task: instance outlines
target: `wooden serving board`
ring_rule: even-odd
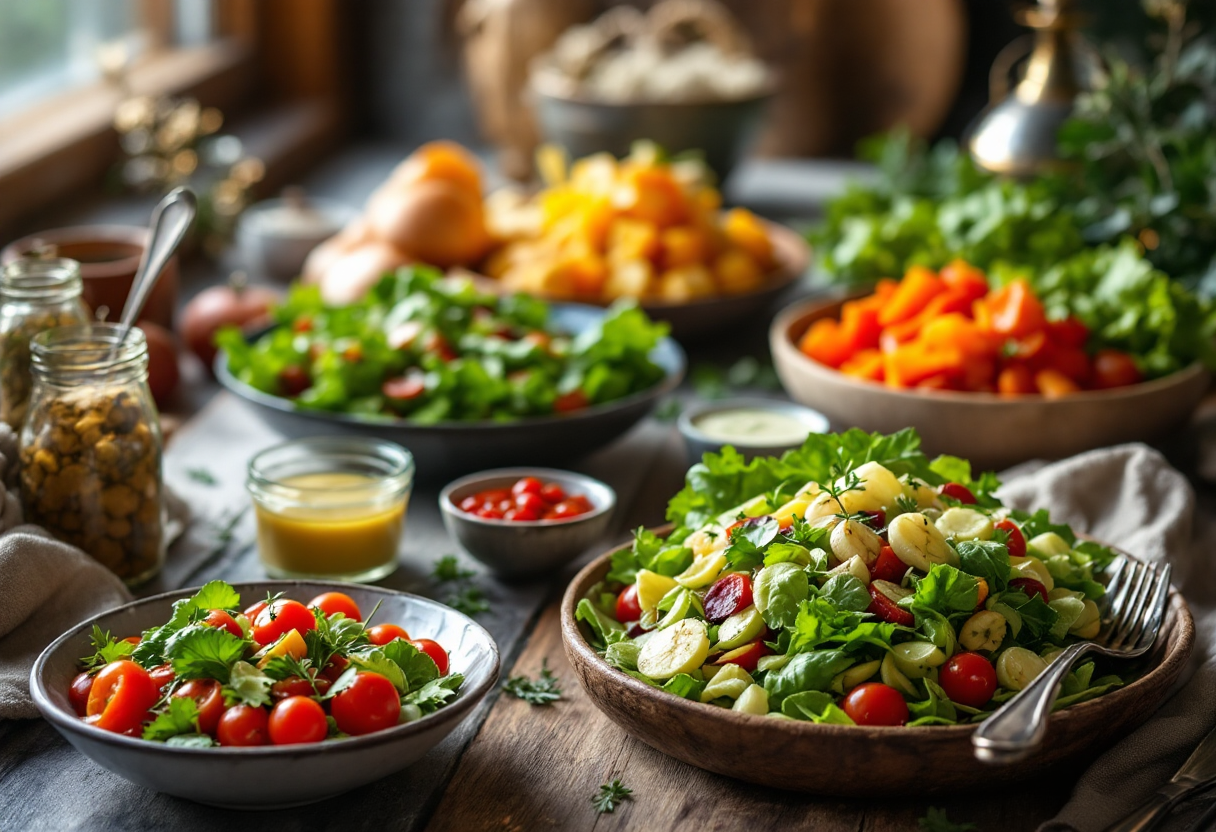
[[[583,692],[565,658],[559,623],[559,600],[545,607],[519,658],[502,678],[523,674],[536,677],[544,660],[560,681],[563,699],[549,706],[534,706],[502,693],[463,757],[426,829],[432,832],[530,832],[534,830],[656,830],[776,832],[843,832],[913,830],[932,805],[946,810],[951,820],[975,822],[980,830],[1030,830],[1057,813],[1074,785],[1068,777],[1012,789],[992,788],[954,799],[884,801],[881,782],[875,782],[873,801],[840,801],[755,786],[716,775],[675,760],[630,737],[598,711]],[[618,778],[635,793],[612,814],[596,815],[590,800],[601,784]],[[866,773],[841,767],[840,777],[866,777]],[[999,771],[993,771],[994,785],[999,783]]]

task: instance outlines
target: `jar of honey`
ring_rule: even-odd
[[[125,332],[116,324],[96,323],[53,328],[38,335],[30,342],[34,385],[20,438],[22,500],[26,519],[93,556],[130,585],[140,584],[160,571],[166,553],[166,519],[162,473],[162,442],[159,420],[147,383],[148,353],[145,335],[138,328]]]
[[[277,578],[323,579],[371,582],[394,572],[415,472],[412,454],[392,442],[360,437],[322,437],[295,440],[267,449],[249,462],[247,485],[255,506],[259,555],[268,575]]]

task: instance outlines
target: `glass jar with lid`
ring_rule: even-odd
[[[36,335],[53,327],[86,323],[90,315],[81,297],[82,283],[79,262],[67,259],[23,258],[8,264],[0,274],[0,419],[19,432],[25,415],[32,385],[30,367],[30,340]]]
[[[93,323],[52,329],[35,336],[30,345],[34,384],[20,441],[22,498],[26,520],[44,527],[55,536],[84,550],[133,586],[155,575],[163,563],[167,543],[162,463],[162,441],[158,416],[147,384],[148,354],[145,335],[134,328],[120,345],[121,327],[115,324]]]

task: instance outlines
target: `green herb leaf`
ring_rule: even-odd
[[[598,792],[590,798],[596,812],[600,814],[614,812],[617,807],[623,800],[631,799],[633,790],[623,785],[620,779],[615,779],[610,782],[601,785]]]
[[[95,652],[92,656],[82,659],[81,664],[87,671],[99,668],[111,662],[131,656],[135,649],[136,645],[130,642],[117,640],[107,631],[103,631],[94,623],[91,635],[91,642]]]
[[[164,655],[172,663],[175,675],[180,679],[212,678],[228,684],[231,666],[245,655],[247,648],[246,642],[222,628],[193,624],[173,634],[165,644]]]
[[[186,474],[193,481],[206,486],[214,486],[218,484],[218,481],[212,473],[204,468],[199,467],[187,469]]]
[[[464,681],[463,675],[458,673],[450,673],[449,675],[431,680],[417,690],[412,692],[405,697],[405,703],[417,706],[423,715],[431,713],[443,706],[457,693]]]
[[[532,705],[548,705],[561,699],[561,689],[557,679],[547,667],[547,659],[542,659],[542,666],[538,678],[534,680],[522,675],[509,678],[503,688],[505,692]]]
[[[958,823],[950,821],[945,810],[935,807],[929,807],[926,815],[918,820],[918,832],[975,832],[977,826],[973,823]]]
[[[193,698],[186,696],[171,696],[168,700],[165,710],[158,714],[154,720],[143,729],[143,740],[165,741],[174,736],[186,734],[195,735],[199,733],[199,714],[197,704]]]
[[[459,560],[455,555],[447,554],[435,561],[432,572],[432,579],[438,582],[462,581],[474,577],[476,573],[472,570],[466,569],[461,566]]]
[[[255,707],[261,707],[271,704],[270,689],[275,680],[246,661],[236,661],[230,669],[228,683],[222,691],[227,705],[243,704]]]

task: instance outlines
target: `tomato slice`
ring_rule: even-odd
[[[948,483],[940,487],[939,492],[942,496],[952,498],[964,504],[971,505],[976,504],[977,500],[973,493],[966,487],[958,483]]]
[[[1024,577],[1014,579],[1009,581],[1009,588],[1020,589],[1029,597],[1036,594],[1040,596],[1044,602],[1049,601],[1048,592],[1044,584],[1032,578]]]
[[[872,599],[867,611],[874,614],[881,620],[903,626],[912,627],[915,622],[914,616],[908,611],[898,606],[895,601],[890,598],[885,594],[872,582],[869,588],[869,593]]]
[[[878,557],[870,568],[872,580],[877,579],[889,581],[898,584],[906,573],[909,567],[900,560],[889,545],[883,544]]]
[[[995,523],[993,528],[1006,532],[1008,536],[1006,547],[1010,557],[1025,557],[1027,550],[1026,539],[1019,526],[1013,521],[1007,518]]]
[[[568,393],[564,394],[557,397],[554,402],[553,408],[556,413],[564,413],[571,412],[587,408],[590,403],[587,397],[581,389],[576,389]]]
[[[96,675],[89,695],[86,710],[88,716],[97,718],[93,724],[100,728],[117,733],[125,733],[139,729],[149,710],[159,698],[159,690],[147,671],[134,662],[127,660],[118,660],[107,665]]]

